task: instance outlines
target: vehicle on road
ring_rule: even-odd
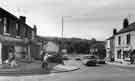
[[[74,59],[77,61],[81,61],[81,57],[79,56]]]
[[[65,55],[62,55],[63,60],[69,60],[69,56],[67,54],[63,54]]]
[[[97,57],[97,64],[106,64],[105,59],[104,57],[95,56]]]
[[[100,64],[106,64],[105,59],[103,58],[97,58],[97,63]]]
[[[84,65],[91,66],[96,66],[97,60],[96,56],[92,55],[86,55],[84,56],[83,57],[82,62]]]

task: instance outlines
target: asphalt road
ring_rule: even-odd
[[[56,73],[49,74],[43,75],[37,75],[21,76],[0,76],[0,81],[135,81],[135,69],[126,68],[118,67],[119,66],[104,64],[106,65],[98,65],[94,67],[95,66],[91,67],[87,67],[78,62],[72,62],[74,63],[70,65],[75,65],[81,68],[79,69],[81,70],[72,71],[72,72]]]

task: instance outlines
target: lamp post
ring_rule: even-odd
[[[61,31],[62,38],[63,40],[63,36],[64,26],[63,28],[64,24],[64,19],[62,15],[62,33]]]

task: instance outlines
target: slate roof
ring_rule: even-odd
[[[6,10],[0,7],[0,14],[3,14],[7,16],[7,15],[10,16],[15,19],[19,19],[17,17]]]
[[[106,39],[107,40],[113,39],[114,37],[114,35]]]
[[[130,24],[125,28],[122,28],[121,30],[117,32],[117,34],[126,33],[126,32],[135,31],[135,22],[134,22]]]

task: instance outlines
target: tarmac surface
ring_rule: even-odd
[[[65,65],[53,63],[49,63],[49,69],[47,70],[41,68],[41,62],[39,61],[35,61],[33,62],[18,62],[18,66],[17,66],[13,68],[11,67],[7,64],[1,64],[0,67],[0,75],[3,76],[1,75],[6,76],[13,76],[28,75],[34,75],[43,74],[56,73],[67,72],[77,70],[79,69],[79,67],[71,65],[68,64],[73,64],[71,62],[73,61],[65,61]]]
[[[135,81],[135,68],[129,69],[131,68],[127,68],[112,64],[97,64],[97,66],[92,66],[88,67],[82,64],[81,61],[78,61],[70,60],[66,62],[67,64],[71,66],[73,65],[80,68],[80,69],[73,71],[57,73],[44,74],[40,75],[36,75],[20,76],[0,76],[0,81]]]

